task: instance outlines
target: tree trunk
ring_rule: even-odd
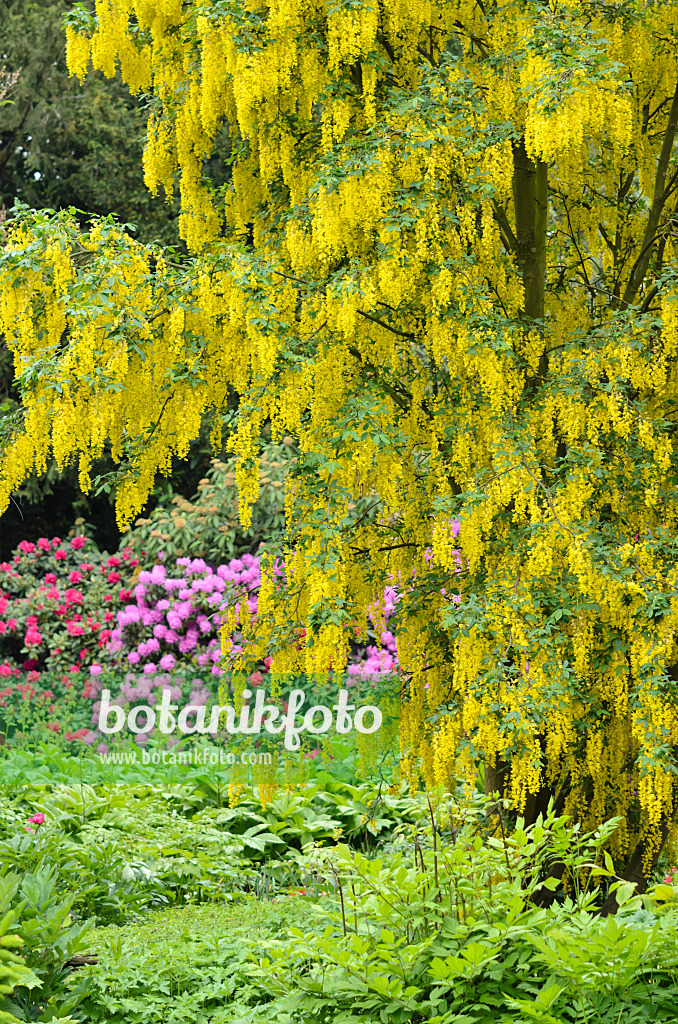
[[[643,840],[639,842],[630,857],[620,877],[625,881],[636,883],[635,894],[642,894],[647,887],[649,878],[656,867],[659,856],[668,836],[668,827],[665,819],[663,818],[660,827],[660,841],[658,845],[653,844],[650,861],[647,873],[643,869],[643,861],[647,853],[649,845],[647,841]],[[604,902],[599,912],[601,916],[606,916],[616,913],[618,906],[615,893],[611,893]]]
[[[484,790],[486,797],[497,792],[500,798],[504,797],[505,781],[509,766],[506,762],[498,760],[491,764],[486,760],[484,763]]]
[[[513,194],[516,225],[515,254],[523,278],[524,294],[523,317],[528,328],[536,321],[543,322],[545,311],[546,263],[546,240],[548,213],[548,165],[542,160],[534,161],[527,155],[523,138],[513,148]],[[536,379],[545,379],[548,368],[548,356],[541,354]],[[529,389],[534,386],[534,378],[527,385]]]
[[[543,320],[546,276],[546,233],[548,213],[548,165],[540,160],[534,161],[527,156],[523,139],[513,147],[513,191],[516,226],[517,260],[522,274],[525,294],[524,315],[527,320]]]

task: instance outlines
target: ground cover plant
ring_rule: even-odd
[[[588,835],[551,812],[528,828],[520,818],[508,836],[496,824],[504,801],[461,808],[450,800],[423,829],[403,828],[386,856],[365,856],[340,845],[328,861],[338,892],[321,928],[293,928],[288,939],[269,942],[257,976],[268,979],[276,996],[269,1019],[357,1022],[501,1022],[547,1021],[551,1024],[586,1021],[653,1020],[675,1021],[678,975],[675,904],[666,911],[664,901],[676,895],[671,887],[658,885],[646,901],[634,894],[634,887],[616,880],[602,850],[617,822]],[[619,913],[605,918],[595,912],[608,891]],[[544,908],[542,898],[545,891],[560,891],[561,899]]]
[[[206,905],[223,914],[224,906],[248,898],[269,901],[318,882],[309,847],[335,841],[341,837],[364,850],[391,834],[404,817],[413,821],[420,812],[418,802],[403,792],[390,794],[371,784],[348,785],[326,775],[300,788],[298,776],[292,788],[274,794],[231,782],[227,772],[201,772],[187,766],[167,768],[115,765],[89,755],[87,762],[53,749],[31,754],[11,749],[0,763],[0,912],[14,912],[28,970],[2,1006],[21,1020],[49,1020],[72,1015],[74,1020],[103,1019],[104,1007],[116,1000],[103,972],[91,978],[92,927],[123,927],[159,909]],[[223,958],[215,957],[212,990],[206,991],[205,962],[190,969],[193,1006],[216,1005],[233,990],[215,978]],[[149,996],[145,1003],[134,997],[142,1019],[153,1019],[155,1002],[173,1005],[172,1013],[188,1012],[180,997],[180,984]],[[83,775],[98,767],[107,777],[84,783]],[[238,942],[234,935],[225,945],[231,955]],[[144,965],[136,968],[136,985],[144,975]]]
[[[0,910],[12,910],[27,971],[3,1004],[21,1020],[169,1022],[190,1019],[206,1024],[272,1021],[288,1024],[393,1020],[402,1024],[539,1020],[559,1024],[626,1019],[674,1021],[678,985],[677,904],[674,887],[658,882],[644,898],[615,875],[606,847],[618,821],[590,835],[554,813],[526,828],[505,802],[470,796],[385,794],[377,788],[342,786],[331,778],[264,803],[250,787],[228,802],[228,785],[219,796],[194,769],[184,768],[181,780],[116,765],[117,782],[73,783],[74,759],[56,753],[38,781],[11,770],[12,753],[0,775]],[[618,915],[605,918],[595,912],[607,894],[616,901]],[[559,897],[546,906],[545,892]]]

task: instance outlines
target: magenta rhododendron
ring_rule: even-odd
[[[213,570],[201,559],[179,558],[172,573],[162,563],[141,572],[133,592],[134,600],[117,613],[117,628],[113,630],[107,649],[110,654],[117,655],[117,662],[139,667],[145,674],[171,670],[178,664],[208,667],[215,676],[220,674],[218,663],[221,656],[219,636],[223,612],[238,600],[246,599],[254,615],[257,609],[256,593],[260,583],[259,563],[256,557],[247,554]]]
[[[253,618],[257,615],[260,574],[258,557],[247,553],[215,567],[198,558],[179,557],[174,565],[162,561],[142,571],[129,548],[110,556],[99,552],[91,540],[79,535],[66,542],[56,538],[21,543],[10,561],[0,564],[0,681],[0,719],[10,721],[12,708],[39,707],[52,717],[47,726],[56,737],[106,749],[97,725],[100,693],[110,687],[118,704],[154,704],[163,688],[170,688],[175,698],[200,706],[212,700],[224,667],[219,635],[225,615],[237,603],[246,602]],[[387,624],[398,602],[396,586],[389,587],[372,613],[374,642],[356,647],[346,685],[398,671],[396,641]],[[252,687],[265,687],[271,659],[266,657],[248,679]],[[77,697],[79,720],[63,716],[60,701],[68,695]],[[240,653],[238,633],[230,638],[228,655]]]

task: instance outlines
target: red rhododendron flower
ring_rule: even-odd
[[[121,578],[120,572],[113,571],[108,574],[107,578],[107,582],[112,583],[116,583],[120,582]]]
[[[61,548],[55,551],[55,560],[65,560],[67,557],[67,552]]]
[[[76,550],[82,549],[84,547],[86,538],[82,536],[75,536],[71,541],[71,547]]]
[[[24,540],[19,543],[18,547],[20,551],[26,554],[34,553],[35,549],[35,544]]]
[[[83,578],[82,573],[76,570],[72,570],[69,574],[68,578],[70,583],[76,584],[81,582]]]
[[[44,551],[51,551],[51,546],[49,540],[46,538],[40,538],[37,542],[37,546],[39,550]]]
[[[44,579],[45,583],[51,585],[57,583],[57,576],[53,573],[47,573]]]
[[[116,556],[110,556],[107,561],[107,564],[112,567],[116,567],[120,565],[120,559]]]

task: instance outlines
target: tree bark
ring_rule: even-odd
[[[486,797],[494,793],[498,793],[500,798],[504,797],[505,780],[508,770],[508,763],[498,760],[491,764],[486,760],[484,763],[484,790]]]
[[[643,870],[643,861],[648,850],[648,841],[640,840],[630,857],[620,877],[625,881],[636,883],[636,895],[644,892],[647,886],[649,877],[655,869],[659,856],[668,836],[668,826],[663,818],[660,827],[660,843],[653,847],[648,873]],[[618,906],[614,891],[606,898],[599,911],[600,916],[605,916],[616,913]]]
[[[516,226],[517,261],[522,274],[525,294],[523,313],[527,320],[543,320],[546,277],[546,233],[548,213],[548,165],[542,160],[534,161],[527,155],[523,138],[513,147],[513,192]]]

